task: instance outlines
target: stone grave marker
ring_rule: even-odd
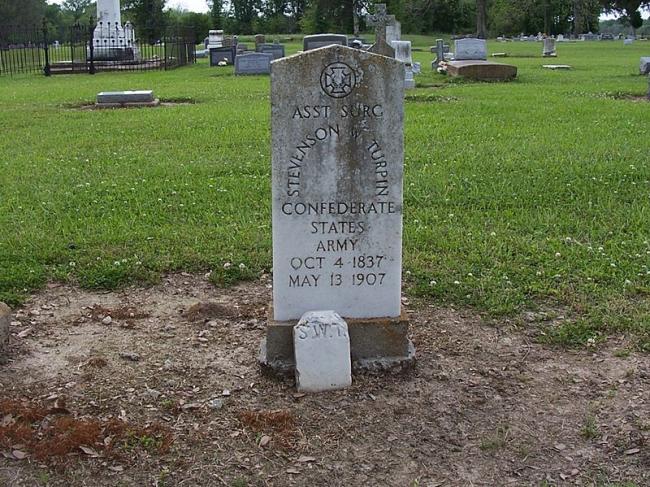
[[[257,49],[260,45],[265,43],[266,42],[265,37],[266,36],[262,34],[258,34],[254,36],[254,40],[256,48]]]
[[[10,334],[11,313],[11,309],[4,303],[0,301],[0,364],[4,363],[6,356]]]
[[[645,75],[646,75],[650,74],[650,57],[641,57],[640,60],[640,74]]]
[[[347,323],[334,311],[312,311],[304,314],[298,323],[293,329],[293,335],[296,365],[295,370],[296,383],[298,391],[316,392],[342,388],[350,386],[352,382],[351,373],[350,342]]]
[[[395,22],[395,17],[392,15],[387,15],[386,6],[385,4],[375,4],[375,13],[366,17],[366,21],[368,25],[375,26],[375,43],[367,50],[370,52],[388,57],[395,57],[395,52],[393,48],[387,41],[387,36],[386,32],[387,26]]]
[[[465,38],[463,39],[459,39],[455,41],[455,61],[468,60],[487,60],[487,45],[486,41],[482,39]]]
[[[155,98],[152,90],[140,90],[136,91],[125,91],[103,92],[98,93],[96,97],[96,107],[101,108],[130,107],[147,106],[155,106],[159,104],[159,100]]]
[[[272,44],[267,43],[261,44],[258,48],[258,52],[271,54],[273,56],[273,60],[278,59],[285,57],[285,46],[281,44]]]
[[[557,55],[556,50],[556,43],[555,39],[548,37],[543,39],[543,57],[554,57]]]
[[[432,70],[436,70],[440,64],[442,62],[445,60],[444,55],[444,43],[443,39],[436,39],[436,46],[431,48],[431,51],[436,54],[436,59],[432,63]]]
[[[322,47],[333,45],[342,45],[347,46],[348,40],[346,35],[336,34],[316,34],[314,35],[308,35],[303,38],[303,51],[307,51],[315,49]]]
[[[230,65],[234,64],[234,60],[236,56],[235,48],[232,46],[227,47],[210,48],[210,53],[210,66],[218,66],[219,62],[226,61]]]
[[[394,21],[386,26],[386,42],[390,45],[392,45],[392,42],[401,40],[401,23],[395,19]]]
[[[391,44],[395,51],[395,59],[402,62],[404,64],[405,72],[405,83],[404,85],[405,89],[411,89],[415,88],[415,84],[413,66],[411,48],[411,41],[393,41]]]
[[[569,70],[573,68],[569,65],[563,64],[551,64],[547,65],[543,65],[544,70],[545,69],[554,70]]]
[[[235,75],[247,75],[270,74],[271,68],[270,64],[273,59],[273,55],[268,53],[256,53],[253,52],[239,55],[235,58]]]
[[[408,339],[408,320],[401,316],[402,189],[403,171],[404,66],[394,59],[339,45],[334,45],[274,61],[271,75],[272,165],[273,306],[259,361],[264,365],[284,372],[294,367],[293,327],[306,311],[333,310],[348,322],[352,361],[370,367],[404,367],[412,364],[414,351]]]

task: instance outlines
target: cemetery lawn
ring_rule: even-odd
[[[642,100],[648,81],[637,74],[639,57],[650,53],[650,43],[594,42],[558,43],[558,59],[541,59],[541,43],[490,43],[489,52],[507,52],[510,57],[498,60],[519,66],[518,80],[507,84],[472,83],[449,79],[430,71],[432,38],[414,37],[414,60],[423,63],[417,89],[406,93],[404,261],[405,294],[441,308],[452,306],[478,311],[487,322],[516,324],[535,331],[536,339],[572,346],[597,344],[611,336],[625,337],[630,348],[650,349],[650,103]],[[16,306],[48,282],[64,281],[90,290],[120,288],[135,283],[155,283],[166,272],[211,273],[211,279],[219,285],[258,278],[271,271],[269,99],[269,77],[234,77],[232,68],[210,68],[203,59],[198,65],[167,72],[0,78],[0,299]],[[168,105],[155,109],[85,110],[98,91],[151,88]],[[547,63],[571,64],[574,70],[553,72],[541,69]],[[289,53],[298,50],[298,42],[288,45]]]

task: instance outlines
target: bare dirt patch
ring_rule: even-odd
[[[418,363],[410,374],[395,376],[356,375],[351,389],[314,395],[297,394],[291,382],[262,376],[256,361],[270,297],[268,280],[225,289],[216,288],[203,277],[177,273],[151,288],[128,288],[118,292],[94,292],[56,285],[33,297],[14,317],[9,363],[0,367],[0,426],[21,428],[13,434],[0,434],[0,485],[275,485],[421,485],[601,485],[628,481],[640,486],[650,484],[650,357],[629,350],[623,337],[612,337],[600,348],[568,351],[536,343],[533,329],[521,329],[507,322],[488,325],[472,312],[438,307],[426,302],[408,303]]]

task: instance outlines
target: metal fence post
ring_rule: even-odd
[[[89,51],[89,74],[94,75],[96,71],[95,72],[94,57],[94,20],[92,16],[90,16],[89,27],[89,34],[87,37],[89,40],[88,53]]]
[[[43,18],[43,27],[42,25],[43,37],[44,55],[45,65],[43,71],[45,76],[51,76],[51,71],[49,57],[48,33],[47,21]]]

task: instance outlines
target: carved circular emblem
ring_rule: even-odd
[[[345,63],[339,62],[334,62],[325,67],[322,72],[320,78],[321,86],[324,92],[331,97],[336,98],[342,98],[348,96],[352,91],[356,84],[356,76],[353,69]]]

